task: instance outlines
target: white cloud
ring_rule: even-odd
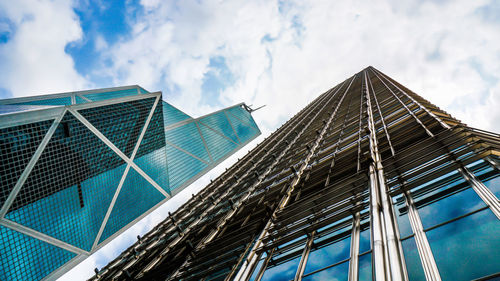
[[[22,0],[18,1],[0,1],[0,14],[10,20],[15,27],[9,42],[0,45],[0,83],[1,87],[7,89],[15,96],[37,95],[79,89],[83,89],[86,84],[85,80],[75,71],[73,60],[64,50],[66,45],[70,42],[78,40],[82,37],[82,33],[79,21],[72,9],[71,2],[67,1],[33,1]]]
[[[96,40],[96,48],[104,53],[102,58],[113,65],[94,70],[94,75],[112,77],[114,85],[139,84],[150,90],[161,90],[168,94],[165,99],[195,117],[217,109],[200,102],[203,94],[201,88],[204,75],[210,70],[210,57],[223,56],[236,82],[223,90],[219,98],[221,104],[229,105],[244,101],[250,104],[268,106],[253,114],[266,136],[272,131],[321,93],[369,65],[374,66],[471,126],[500,132],[500,22],[492,22],[482,18],[476,9],[485,5],[494,5],[494,1],[396,1],[281,1],[172,1],[142,0],[144,14],[127,21],[133,24],[131,32],[109,47],[104,40]],[[82,39],[81,27],[69,1],[18,1],[0,1],[0,14],[9,18],[15,25],[11,40],[0,46],[0,86],[9,90],[17,96],[80,89],[89,85],[75,70],[73,60],[64,51],[66,44]],[[92,274],[92,268],[116,255],[133,240],[137,234],[143,233],[163,218],[166,211],[178,206],[235,160],[235,156],[185,190],[142,222],[111,243],[66,276],[68,280],[81,280]]]

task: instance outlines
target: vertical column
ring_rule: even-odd
[[[353,223],[351,235],[351,242],[349,270],[348,281],[357,281],[358,279],[359,267],[359,263],[358,259],[359,253],[360,230],[360,213],[356,212],[353,219]]]
[[[405,190],[404,195],[406,199],[406,205],[408,209],[408,216],[410,223],[412,229],[415,235],[415,240],[417,248],[423,267],[426,278],[429,281],[439,281],[441,280],[439,272],[429,244],[425,234],[421,220],[417,210],[410,192],[406,191]]]
[[[308,239],[302,254],[301,259],[298,266],[294,280],[295,281],[300,281],[302,280],[302,276],[304,272],[306,264],[307,264],[309,254],[313,244],[314,238],[316,231],[315,231],[310,235],[309,235]]]
[[[376,133],[375,123],[372,110],[370,92],[367,86],[367,82],[366,71],[363,71],[366,96],[368,123],[368,130],[370,142],[370,153],[371,159],[370,168],[370,178],[372,195],[379,195],[378,201],[372,203],[372,207],[375,208],[373,215],[383,220],[379,225],[374,225],[374,233],[376,228],[381,227],[382,233],[385,232],[387,245],[384,245],[387,253],[387,259],[389,263],[386,267],[389,271],[387,276],[385,276],[386,280],[406,280],[404,267],[402,259],[398,240],[394,223],[392,205],[387,194],[387,189],[385,183],[385,178],[380,153],[379,155]],[[381,265],[377,258],[380,258],[380,246],[374,244],[375,270],[376,280],[381,280]],[[380,212],[378,215],[374,212]]]

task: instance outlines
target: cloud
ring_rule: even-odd
[[[500,24],[495,12],[500,9],[498,1],[479,0],[435,1],[399,1],[393,0],[359,1],[199,1],[195,0],[175,1],[141,0],[139,8],[136,2],[130,0],[123,16],[130,28],[123,28],[127,33],[110,38],[108,33],[95,31],[103,36],[94,39],[99,61],[89,73],[79,73],[75,70],[73,58],[64,51],[69,43],[82,40],[85,31],[69,1],[31,1],[0,1],[0,21],[0,95],[11,94],[17,96],[81,89],[87,87],[138,84],[152,91],[162,90],[165,99],[195,117],[243,101],[256,106],[267,104],[265,108],[253,113],[265,137],[320,94],[367,66],[372,65],[459,119],[470,126],[500,132]],[[88,268],[101,267],[132,242],[137,234],[145,232],[164,217],[166,210],[174,209],[207,184],[210,177],[214,177],[236,160],[237,155],[227,160],[208,175],[201,179],[83,263]],[[215,102],[206,102],[204,83],[219,71],[212,65],[214,58],[224,61],[224,77],[231,77],[231,82],[213,86]],[[72,280],[81,275],[71,272]]]
[[[0,85],[14,96],[24,96],[82,89],[88,84],[75,70],[72,58],[64,52],[67,44],[82,37],[82,29],[69,1],[33,1],[21,0],[19,1],[0,1],[0,17],[8,19],[13,27],[7,41],[0,45],[0,73]]]

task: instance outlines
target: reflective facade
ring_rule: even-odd
[[[497,280],[500,274],[500,165],[500,135],[468,127],[445,112],[373,67],[368,67],[321,95],[279,128],[243,158],[139,241],[98,273],[92,280],[324,280]]]
[[[160,92],[150,93],[137,86],[123,87],[4,100],[0,100],[0,207],[0,280],[27,280],[54,279],[98,249],[260,134],[260,132],[246,106],[241,104],[194,119],[162,100]]]

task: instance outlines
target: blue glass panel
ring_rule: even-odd
[[[50,108],[53,106],[33,105],[13,104],[6,105],[0,104],[0,114],[8,114],[18,112],[28,111],[40,109]]]
[[[265,271],[261,281],[288,281],[294,278],[301,257],[299,255],[298,257],[279,265],[272,267],[268,265],[268,269]]]
[[[222,111],[217,113],[213,113],[201,119],[200,120],[201,123],[208,126],[218,132],[228,137],[235,142],[238,143],[238,139],[234,132],[232,127],[228,120],[224,111]]]
[[[155,97],[142,100],[138,100],[110,105],[100,107],[81,110],[78,112],[84,117],[126,155],[130,156],[136,144],[136,143],[154,103]]]
[[[166,126],[174,124],[187,119],[191,119],[191,117],[186,114],[168,103],[162,101],[163,110],[164,122],[164,126]]]
[[[15,231],[0,225],[0,269],[0,280],[39,280],[41,279],[77,255],[47,243]]]
[[[238,119],[229,114],[227,115],[232,125],[236,132],[241,143],[244,143],[255,137],[259,134],[259,131],[255,128],[244,123]]]
[[[360,254],[365,252],[371,249],[370,239],[371,239],[370,229],[366,229],[366,230],[360,232],[359,251]]]
[[[56,106],[71,105],[71,98],[69,97],[61,97],[59,98],[51,98],[40,100],[25,102],[20,102],[16,104],[33,105],[49,105]]]
[[[253,272],[249,280],[250,281],[254,281],[258,274],[262,265],[264,262],[265,258],[261,258],[258,263]]]
[[[323,248],[312,251],[311,252],[308,259],[304,273],[306,274],[311,272],[325,267],[334,264],[350,257],[350,236],[344,239],[336,242]]]
[[[200,123],[199,125],[203,136],[206,142],[210,152],[214,161],[216,161],[231,153],[235,149],[236,149],[238,145],[210,129],[204,125]]]
[[[88,102],[84,99],[78,96],[75,96],[76,105],[77,104],[81,104],[86,103]]]
[[[491,192],[497,196],[497,198],[500,198],[500,176],[497,177],[484,182],[484,185],[489,188]]]
[[[500,222],[489,209],[487,209],[429,231],[426,234],[443,281],[450,280],[456,281],[475,279],[495,273],[500,269]]]
[[[172,129],[165,131],[165,136],[167,141],[179,147],[208,162],[210,161],[207,151],[204,144],[197,127],[196,123],[192,122],[182,126]]]
[[[134,163],[140,168],[159,185],[167,192],[170,193],[169,185],[168,170],[167,155],[165,146],[162,148],[154,151],[147,154],[134,159]]]
[[[86,180],[81,183],[84,207],[80,205],[77,185],[75,185],[43,198],[33,203],[12,211],[6,214],[7,218],[21,224],[85,250],[90,251],[103,219],[125,168],[125,164],[92,178]]]
[[[141,87],[139,87],[139,90],[141,94],[145,94],[149,93],[149,92]]]
[[[349,262],[350,261],[345,261],[347,262],[342,263],[330,268],[321,271],[308,276],[302,278],[303,281],[321,281],[325,280],[346,281],[348,280]]]
[[[119,194],[99,242],[100,243],[132,221],[143,214],[165,198],[160,192],[131,167]]]
[[[428,228],[443,222],[457,217],[486,206],[485,204],[478,196],[472,188],[469,188],[458,193],[440,200],[424,207],[418,209],[424,228]]]
[[[52,120],[45,121],[4,128],[0,129],[0,206],[3,204],[39,145],[53,122]]]
[[[396,215],[397,221],[398,226],[400,234],[400,238],[404,238],[409,236],[413,234],[413,230],[411,228],[406,208],[406,200],[405,200],[402,195],[398,196],[393,199],[394,203],[394,207]]]
[[[130,89],[122,90],[105,92],[90,94],[86,94],[82,96],[86,97],[92,101],[96,101],[105,100],[124,97],[138,94],[138,89],[136,88],[132,88]]]
[[[371,256],[371,252],[366,254],[358,257],[359,271],[358,270],[359,275],[358,280],[363,281],[367,281],[372,280],[372,275]]]
[[[412,237],[401,242],[402,244],[405,260],[407,268],[408,274],[410,280],[421,281],[419,280],[425,281],[425,274],[423,270],[421,262],[415,241],[416,240]]]
[[[201,161],[167,144],[166,149],[167,153],[170,189],[172,191],[181,186],[182,184],[190,179],[207,167],[207,165]]]
[[[249,125],[255,127],[253,128],[258,128],[253,118],[249,112],[242,107],[241,106],[238,106],[234,107],[227,109],[228,113],[229,113],[235,117]]]

